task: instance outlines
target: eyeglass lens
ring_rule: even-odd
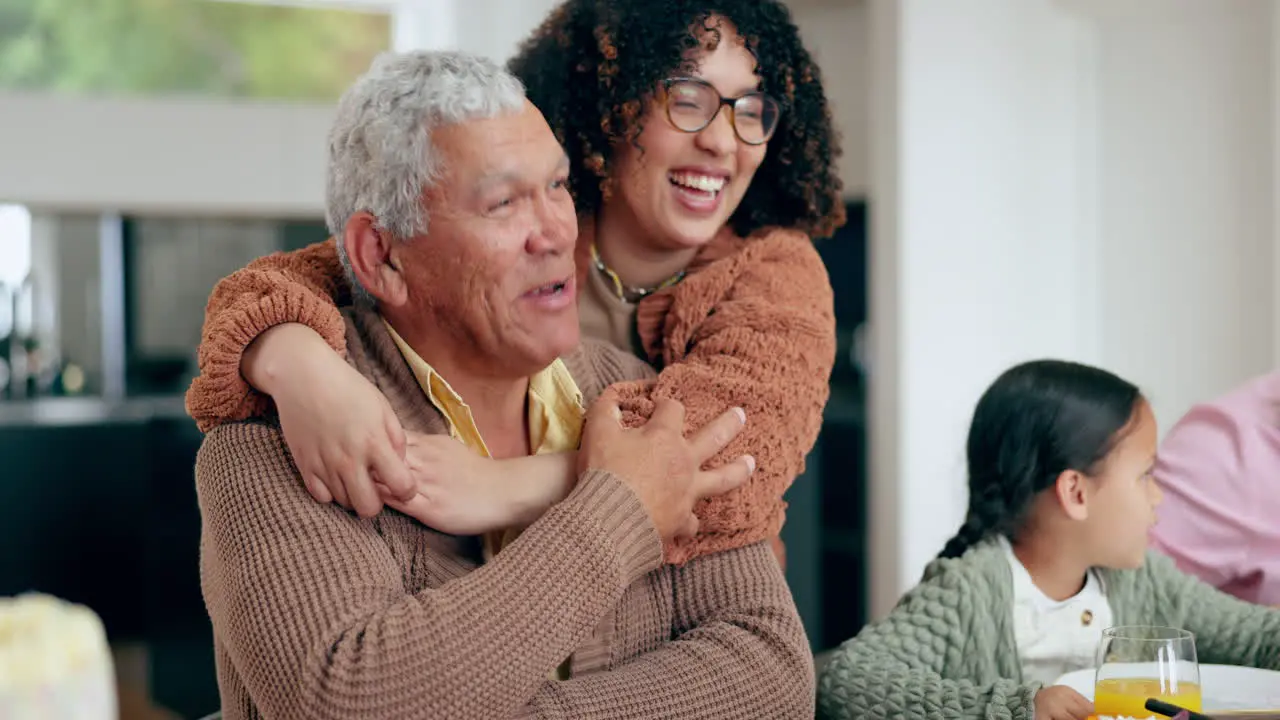
[[[721,98],[715,89],[708,85],[691,81],[675,81],[668,86],[667,107],[669,118],[678,129],[687,132],[698,132],[711,123],[721,106]],[[759,144],[767,141],[777,127],[779,110],[776,100],[763,93],[752,92],[733,100],[731,118],[736,133],[743,142],[750,144]]]

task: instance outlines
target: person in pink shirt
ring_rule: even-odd
[[[1216,400],[1195,406],[1170,430],[1159,449],[1155,474],[1165,493],[1158,524],[1153,531],[1153,545],[1174,559],[1181,569],[1230,594],[1250,602],[1280,606],[1280,370],[1252,380]]]

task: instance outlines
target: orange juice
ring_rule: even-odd
[[[1194,683],[1180,683],[1174,688],[1164,687],[1158,678],[1114,678],[1098,681],[1095,690],[1095,718],[1150,718],[1158,716],[1144,707],[1148,699],[1155,698],[1197,712],[1202,712],[1202,700],[1201,687]]]

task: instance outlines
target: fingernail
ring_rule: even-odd
[[[744,457],[750,473],[756,469],[756,462],[754,458],[749,455],[744,456]]]
[[[732,409],[738,417],[740,421],[740,423],[745,424],[746,420],[746,415],[744,410],[740,407],[736,407]]]

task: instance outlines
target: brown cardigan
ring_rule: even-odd
[[[820,430],[836,348],[833,296],[826,270],[810,239],[799,232],[774,228],[743,239],[725,230],[699,252],[682,283],[643,299],[637,307],[637,328],[651,363],[662,370],[655,387],[631,382],[622,388],[628,423],[641,423],[652,410],[651,397],[673,397],[687,406],[687,427],[700,427],[734,404],[745,408],[748,426],[713,462],[724,462],[744,453],[753,454],[758,466],[748,484],[725,495],[704,501],[697,510],[702,526],[697,537],[667,547],[667,561],[679,563],[704,554],[770,539],[782,560],[778,535],[785,517],[784,493],[801,471]],[[336,351],[344,352],[343,322],[337,306],[350,303],[350,293],[332,239],[297,251],[266,256],[220,281],[209,300],[198,360],[201,373],[187,393],[187,410],[204,431],[222,422],[271,414],[271,399],[253,390],[239,373],[242,354],[251,341],[271,326],[289,321],[305,323],[321,334]],[[583,223],[577,256],[580,277],[590,268],[591,223]]]
[[[490,562],[482,565],[478,538],[443,535],[390,509],[367,521],[337,507],[313,502],[304,489],[277,427],[266,420],[222,424],[208,434],[197,459],[196,476],[202,520],[201,583],[213,625],[218,676],[226,720],[245,718],[367,719],[636,718],[812,718],[815,684],[807,641],[780,569],[763,542],[699,558],[683,566],[663,565],[660,538],[635,494],[619,478],[602,471],[585,472],[568,498],[552,508]],[[351,315],[348,336],[351,363],[382,390],[407,430],[446,433],[443,418],[427,401],[385,329],[370,312]],[[610,383],[652,374],[642,362],[602,344],[588,344],[565,360],[588,400]],[[549,681],[548,674],[571,655],[569,680]]]

